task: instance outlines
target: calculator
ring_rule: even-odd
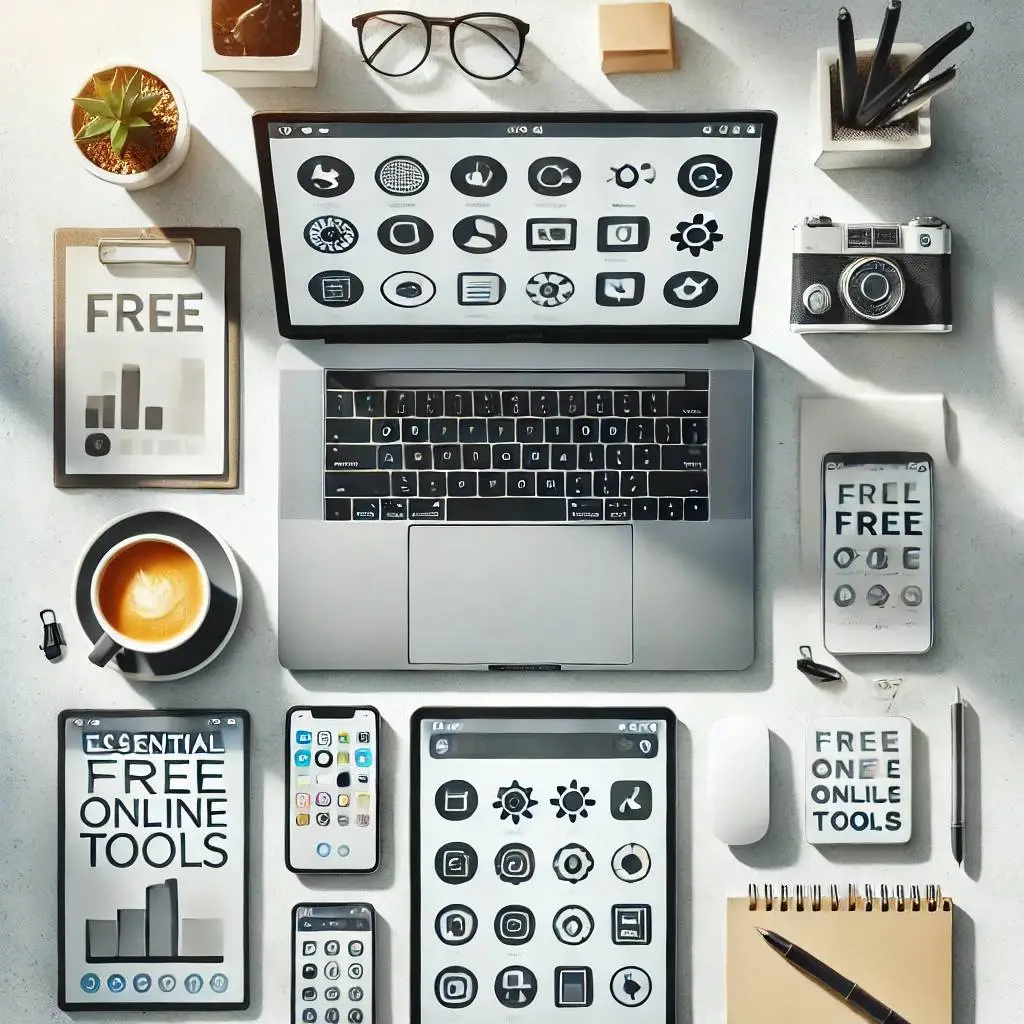
[[[413,715],[412,844],[412,936],[411,1019],[414,1024],[487,1024],[507,1020],[552,1024],[570,1010],[567,1020],[671,1024],[675,1021],[676,779],[675,716],[665,708],[560,709],[556,708],[423,708]]]
[[[375,1017],[374,982],[375,948],[375,911],[368,903],[299,903],[292,910],[292,1024],[373,1024]]]

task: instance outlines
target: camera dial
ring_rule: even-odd
[[[821,283],[814,283],[805,289],[802,296],[802,302],[806,310],[811,314],[817,316],[823,315],[829,311],[832,305],[832,298],[828,287]]]
[[[852,262],[844,269],[839,282],[840,293],[845,304],[859,317],[873,321],[884,320],[895,312],[902,303],[905,293],[904,279],[899,267],[889,259],[878,257],[866,257]]]

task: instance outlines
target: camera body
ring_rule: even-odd
[[[951,275],[951,230],[939,218],[920,216],[904,224],[838,224],[824,216],[815,216],[794,227],[790,329],[797,333],[834,332],[949,332],[952,328]]]

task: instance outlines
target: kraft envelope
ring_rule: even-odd
[[[675,66],[671,4],[666,2],[603,4],[599,8],[599,35],[602,54],[602,72],[612,73],[672,70]]]

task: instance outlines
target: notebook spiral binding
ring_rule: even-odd
[[[908,897],[905,885],[897,885],[893,891],[883,884],[877,893],[872,885],[865,885],[862,897],[855,884],[848,884],[845,900],[840,898],[840,886],[832,884],[826,893],[822,885],[805,886],[797,883],[791,894],[790,886],[783,884],[778,887],[778,895],[772,883],[763,885],[763,894],[759,894],[758,886],[752,883],[748,888],[748,909],[787,912],[820,912],[823,906],[833,912],[845,911],[850,912],[952,912],[952,899],[943,896],[938,885],[910,886]]]

